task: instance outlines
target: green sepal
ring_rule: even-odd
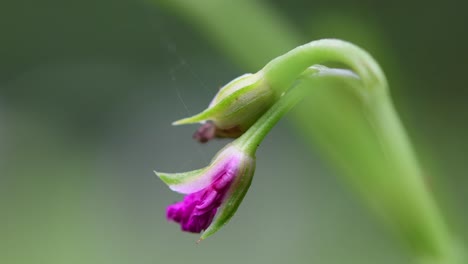
[[[217,128],[224,129],[228,129],[236,127],[244,131],[250,127],[274,102],[275,98],[273,91],[267,85],[263,80],[263,75],[261,71],[255,74],[246,74],[239,77],[224,86],[214,98],[207,109],[202,112],[191,117],[189,117],[173,122],[173,125],[177,125],[197,123],[201,123],[209,120],[214,122]]]
[[[237,210],[242,201],[246,194],[251,184],[252,180],[255,170],[255,158],[252,157],[251,164],[247,164],[243,167],[243,171],[238,173],[242,176],[238,176],[236,181],[232,185],[229,192],[226,195],[227,199],[226,199],[218,210],[218,212],[215,218],[211,224],[203,233],[198,241],[199,242],[207,238],[215,233],[228,223]]]
[[[155,174],[165,183],[169,186],[181,184],[187,182],[189,182],[200,175],[203,171],[205,169],[197,169],[199,170],[188,171],[190,172],[176,173],[167,173],[154,171]]]

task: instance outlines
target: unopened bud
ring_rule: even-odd
[[[194,134],[194,138],[201,142],[206,142],[215,137],[220,138],[225,137],[236,138],[243,134],[250,126],[274,104],[276,98],[273,91],[264,80],[262,71],[252,74],[245,74],[233,80],[220,89],[209,105],[207,109],[197,115],[180,120],[173,123],[175,125],[195,123],[203,123],[199,130]]]

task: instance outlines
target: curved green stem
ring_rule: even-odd
[[[350,103],[350,112],[340,112],[332,107],[339,102],[331,100],[327,101],[330,106],[324,106],[321,110],[326,109],[335,116],[328,122],[319,121],[309,130],[326,131],[332,135],[324,135],[325,132],[314,132],[326,142],[328,150],[334,149],[332,157],[351,177],[352,184],[357,187],[367,200],[393,224],[411,246],[419,259],[432,261],[434,263],[461,263],[457,250],[458,245],[452,236],[424,181],[424,176],[402,125],[394,109],[389,96],[386,79],[382,71],[374,59],[365,51],[345,41],[329,39],[316,41],[303,45],[273,60],[262,69],[266,81],[277,94],[283,93],[297,79],[302,80],[291,92],[291,101],[295,101],[293,91],[322,84],[315,74],[304,78],[303,72],[312,65],[325,63],[342,66],[351,69],[359,76],[360,80],[351,84],[354,88],[344,103]],[[267,114],[264,119],[254,126],[252,131],[248,131],[245,136],[257,145],[265,135],[264,131],[271,129],[272,123],[276,123],[282,114]],[[308,119],[326,114],[326,110],[319,113],[311,113],[311,109],[303,108],[301,112],[304,117],[303,122],[312,123]],[[284,100],[284,109],[288,108],[288,93],[278,103]],[[253,149],[257,146],[248,146]],[[341,107],[337,104],[334,108]]]
[[[387,91],[387,82],[384,74],[376,61],[364,50],[348,42],[336,39],[324,39],[311,42],[298,47],[268,63],[263,69],[265,78],[272,88],[278,91],[288,88],[297,77],[301,73],[310,66],[319,64],[323,65],[332,64],[339,64],[354,71],[362,80],[365,86],[370,92],[375,90],[380,91]]]
[[[340,85],[349,88],[358,89],[361,84],[359,77],[352,72],[348,70],[327,68],[323,66],[313,66],[315,67],[310,67],[301,73],[295,84],[279,98],[277,102],[252,126],[237,140],[236,139],[235,144],[244,150],[252,154],[254,154],[257,148],[270,131],[283,116],[304,98],[311,88],[319,88],[324,89],[328,86],[333,86]]]

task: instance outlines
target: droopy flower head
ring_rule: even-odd
[[[272,106],[275,101],[275,95],[272,89],[268,86],[264,80],[262,71],[252,74],[245,74],[233,80],[220,89],[209,105],[207,109],[197,115],[174,122],[175,125],[195,123],[203,123],[199,130],[194,134],[194,138],[201,142],[205,142],[215,137],[225,137],[236,138],[243,134],[252,124]]]
[[[198,233],[204,231],[201,240],[213,234],[229,221],[237,209],[248,189],[255,169],[255,158],[232,144],[229,144],[216,155],[210,165],[202,169],[184,173],[178,173],[172,174],[156,172],[160,179],[166,183],[171,189],[180,193],[187,194],[182,201],[168,206],[167,209],[167,219],[179,223],[183,231]]]

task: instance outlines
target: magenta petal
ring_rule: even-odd
[[[221,174],[216,181],[206,188],[198,192],[190,194],[184,197],[183,201],[168,206],[167,211],[167,219],[179,223],[180,223],[182,230],[195,233],[199,233],[206,229],[211,223],[217,211],[217,209],[222,203],[230,186],[233,181],[234,177],[233,171],[228,169]]]
[[[208,237],[221,228],[232,216],[237,209],[249,186],[255,169],[255,157],[241,149],[236,145],[228,145],[214,157],[210,165],[206,168],[185,173],[178,173],[172,174],[156,173],[172,190],[182,193],[186,195],[183,200],[168,206],[166,211],[167,219],[174,222],[178,223],[183,231],[198,233],[204,232],[201,239]],[[215,216],[219,213],[219,217]]]
[[[205,193],[205,196],[196,207],[198,211],[199,210],[209,210],[210,206],[214,203],[218,195],[218,193],[214,191],[209,192]]]

